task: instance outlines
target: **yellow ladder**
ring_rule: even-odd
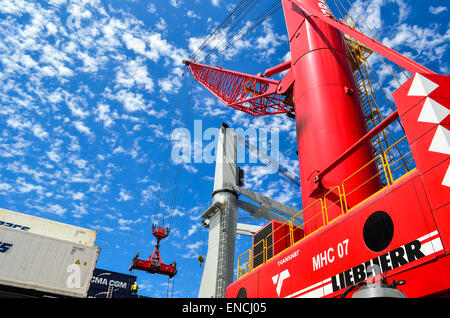
[[[373,51],[348,36],[344,35],[346,45],[349,55],[356,86],[358,90],[358,93],[367,131],[371,130],[376,126],[383,121],[383,117],[377,102],[377,99],[372,84],[368,69],[366,65],[366,61]],[[386,155],[388,162],[392,161],[395,157],[401,156],[404,167],[408,172],[407,162],[404,159],[398,146],[389,147],[396,142],[389,129],[384,129],[371,140],[374,157],[381,155],[388,149]],[[394,153],[394,149],[397,153],[397,156]]]

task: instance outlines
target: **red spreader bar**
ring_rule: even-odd
[[[272,79],[232,71],[217,67],[208,66],[196,63],[195,61],[183,61],[184,64],[188,66],[194,78],[198,81],[227,106],[255,116],[278,114],[290,112],[292,107],[285,103],[286,97],[276,93],[280,82]]]
[[[172,264],[164,264],[161,259],[159,249],[160,241],[168,236],[170,231],[167,229],[153,225],[152,230],[153,235],[157,238],[157,243],[154,252],[148,260],[144,260],[138,259],[139,253],[134,257],[131,265],[129,271],[134,269],[144,271],[153,274],[160,274],[169,276],[170,279],[177,274],[176,263]]]

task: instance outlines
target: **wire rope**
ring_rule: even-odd
[[[243,9],[241,9],[245,4],[249,0],[241,0],[232,11],[216,29],[209,35],[206,39],[197,49],[191,56],[190,58],[191,60],[195,58],[200,51],[205,47],[215,34],[219,32],[219,30],[223,29],[223,28],[227,27],[228,23],[229,25],[233,19],[233,16],[240,12]]]
[[[234,35],[223,45],[219,48],[216,48],[203,58],[201,62],[206,62],[210,61],[213,57],[217,57],[224,52],[229,48],[237,41],[252,31],[277,12],[281,8],[280,1],[275,1],[267,8],[249,23],[248,23],[242,28]]]

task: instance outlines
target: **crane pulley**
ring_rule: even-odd
[[[157,241],[154,252],[153,253],[148,260],[143,260],[139,259],[139,253],[133,258],[132,263],[129,269],[130,272],[134,269],[138,270],[145,271],[152,274],[159,274],[166,275],[170,278],[174,277],[177,273],[176,264],[175,260],[172,264],[166,264],[162,262],[159,249],[161,240],[168,237],[171,229],[160,227],[153,223],[152,228],[152,234],[156,237]]]

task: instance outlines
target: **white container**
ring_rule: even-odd
[[[21,213],[15,212],[0,208],[0,228],[7,227],[55,238],[89,246],[94,246],[97,234],[97,231],[83,228],[46,219]]]
[[[0,284],[15,287],[35,290],[48,293],[72,297],[86,297],[100,251],[100,247],[81,245],[20,230],[0,227]]]

